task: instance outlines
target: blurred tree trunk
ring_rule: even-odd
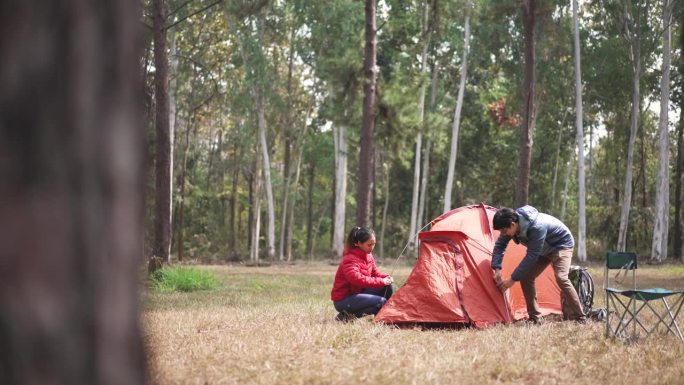
[[[358,226],[367,226],[369,222],[371,187],[373,167],[374,139],[376,83],[378,74],[378,68],[376,64],[377,47],[376,36],[376,0],[365,0],[365,39],[364,72],[366,79],[364,86],[364,97],[362,126],[360,142],[359,163],[359,177],[357,195],[357,208],[356,221]]]
[[[670,176],[669,169],[669,129],[668,110],[670,98],[670,75],[671,53],[671,29],[673,0],[663,0],[663,13],[662,17],[663,29],[662,35],[663,45],[662,72],[660,86],[661,93],[658,137],[658,172],[656,182],[656,190],[654,220],[654,226],[650,262],[661,262],[667,259],[668,245],[669,215],[669,193],[670,185],[669,180]]]
[[[529,184],[532,149],[536,118],[536,107],[535,90],[536,86],[535,61],[535,43],[536,11],[537,7],[536,0],[523,0],[521,6],[522,10],[524,45],[524,73],[523,96],[523,119],[521,130],[519,152],[519,170],[516,189],[516,206],[519,207],[527,204],[529,196]]]
[[[445,188],[443,213],[451,210],[452,203],[451,201],[455,168],[458,148],[458,140],[464,91],[467,75],[467,63],[469,51],[470,31],[470,16],[471,4],[468,2],[465,19],[465,31],[462,62],[461,63],[460,80],[456,106],[454,114],[454,119],[452,123],[451,142],[449,162],[447,175],[446,190]]]
[[[585,172],[584,141],[582,89],[581,74],[581,58],[579,38],[579,34],[578,7],[577,0],[573,0],[574,49],[575,53],[575,80],[576,102],[576,133],[578,164],[578,225],[577,242],[576,246],[578,261],[587,261],[586,244],[586,229],[585,186]]]
[[[617,251],[625,251],[626,245],[626,241],[632,197],[632,189],[634,149],[640,112],[640,100],[641,58],[639,22],[634,20],[629,2],[625,0],[624,4],[625,30],[630,47],[630,57],[633,71],[632,88],[632,108],[626,170],[618,238]],[[640,11],[636,13],[640,16]]]
[[[166,12],[164,0],[153,0],[154,57],[155,73],[155,129],[156,133],[155,141],[155,236],[153,257],[157,257],[164,262],[170,262],[171,226],[171,157],[172,151],[171,147],[169,91],[167,44]]]
[[[140,329],[138,287],[143,256],[140,246],[143,227],[144,160],[139,40],[140,10],[138,1],[68,1],[52,2],[23,0],[0,2],[0,114],[0,233],[3,237],[0,246],[0,383],[16,385],[127,384],[145,384],[145,357]]]

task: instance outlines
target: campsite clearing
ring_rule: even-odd
[[[605,323],[577,324],[550,320],[540,327],[516,324],[485,329],[441,330],[400,329],[374,323],[369,317],[349,323],[334,322],[335,312],[328,297],[336,266],[319,263],[252,268],[237,265],[197,266],[215,273],[223,284],[222,289],[206,292],[180,293],[145,293],[142,324],[149,358],[151,384],[359,384],[388,385],[413,384],[573,384],[605,383],[620,384],[680,384],[684,374],[684,344],[671,337],[658,336],[627,345],[603,337]],[[639,268],[640,282],[671,288],[684,287],[684,265],[662,265]],[[603,306],[602,269],[598,264],[590,268],[596,284],[596,306]],[[381,266],[385,270],[392,270],[399,284],[405,281],[412,268]]]

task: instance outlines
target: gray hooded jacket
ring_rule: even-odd
[[[574,248],[574,239],[566,225],[556,218],[550,215],[538,212],[537,208],[527,205],[516,209],[519,219],[519,226],[518,233],[512,239],[517,243],[521,243],[527,247],[527,254],[510,277],[515,281],[521,280],[538,260],[539,256],[546,256],[555,251]],[[502,233],[496,241],[492,255],[491,269],[501,269],[503,258],[506,247],[511,239]]]

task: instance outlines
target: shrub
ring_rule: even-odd
[[[165,267],[154,272],[151,276],[152,285],[156,291],[163,292],[188,292],[206,290],[213,290],[219,287],[219,281],[213,273],[190,267]]]

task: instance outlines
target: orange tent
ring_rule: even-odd
[[[433,220],[431,230],[419,233],[420,255],[406,282],[389,300],[375,317],[375,321],[390,324],[411,324],[418,323],[441,324],[463,324],[481,328],[500,323],[507,323],[527,318],[526,305],[519,282],[503,294],[496,286],[492,278],[491,253],[499,234],[491,225],[496,208],[482,204],[461,207],[450,211]],[[536,280],[538,302],[543,315],[561,314],[560,291],[550,266]],[[525,255],[526,247],[511,242],[506,249],[503,262],[503,276],[508,278]]]

